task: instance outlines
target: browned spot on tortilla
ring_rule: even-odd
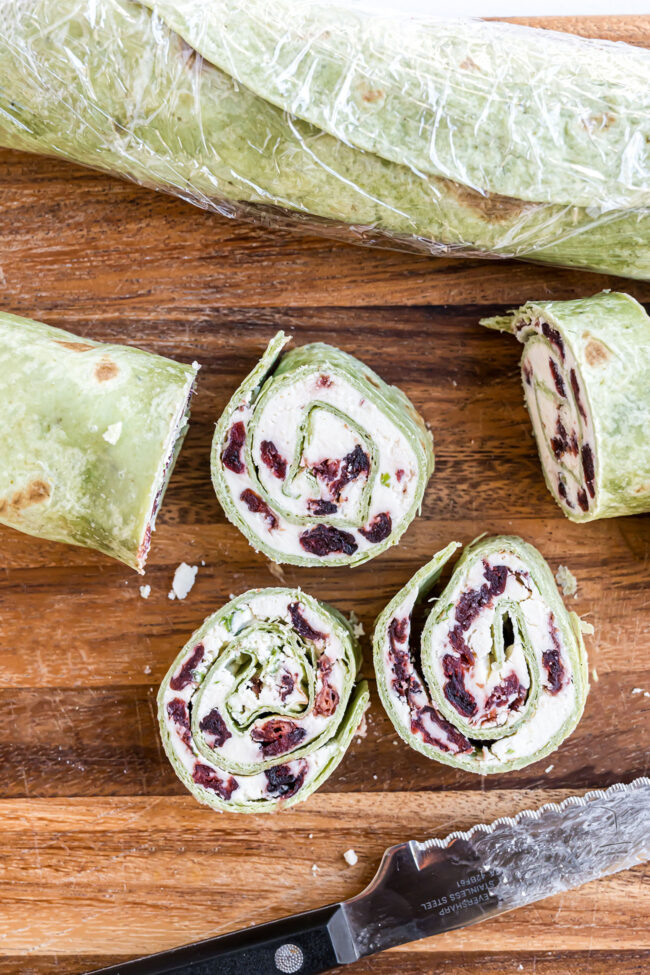
[[[582,337],[588,341],[585,348],[585,357],[588,364],[593,367],[605,364],[611,357],[610,351],[606,345],[586,332]]]
[[[5,514],[9,511],[16,514],[26,508],[42,502],[46,500],[50,497],[51,491],[50,486],[44,481],[38,479],[29,483],[25,488],[14,493],[10,499],[6,498],[0,499],[0,515]]]
[[[606,112],[594,115],[590,115],[587,119],[583,119],[583,124],[584,128],[591,132],[595,130],[606,130],[613,125],[616,120],[616,116],[610,112]]]
[[[480,70],[479,66],[475,63],[471,57],[467,56],[460,64],[459,67],[464,70]]]
[[[650,482],[646,482],[636,486],[632,489],[632,493],[636,495],[643,495],[650,492]]]
[[[525,202],[518,199],[494,194],[483,194],[453,181],[440,178],[437,182],[444,186],[445,190],[458,201],[460,205],[476,211],[483,217],[491,221],[500,222],[505,222],[537,209],[546,204],[541,204]]]
[[[72,351],[78,352],[91,351],[95,346],[82,342],[72,342],[57,340],[55,340],[56,343],[65,348]]]
[[[102,382],[107,381],[115,377],[118,373],[119,369],[116,363],[108,357],[105,357],[100,360],[95,369],[95,377],[98,382]]]
[[[384,93],[383,91],[378,89],[374,90],[371,89],[363,93],[362,98],[365,102],[371,103],[375,102],[379,100],[383,97]]]

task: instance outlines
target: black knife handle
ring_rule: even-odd
[[[302,914],[289,917],[160,953],[115,965],[90,975],[281,975],[316,975],[336,967],[340,962],[335,950],[332,935],[345,925],[340,903]]]

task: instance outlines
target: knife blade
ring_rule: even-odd
[[[640,778],[629,784],[620,784],[526,812],[438,839],[406,842],[388,849],[371,884],[360,894],[344,902],[107,968],[92,975],[276,975],[280,973],[314,975],[397,945],[469,925],[650,860],[650,778]]]

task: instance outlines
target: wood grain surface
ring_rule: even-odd
[[[256,229],[207,214],[186,204],[61,162],[0,152],[0,307],[103,341],[123,342],[203,365],[190,430],[159,519],[145,580],[100,555],[0,530],[0,975],[73,973],[351,896],[370,880],[384,847],[407,838],[425,838],[647,773],[650,714],[650,686],[650,516],[575,526],[563,518],[544,487],[518,378],[519,345],[477,326],[478,318],[532,298],[585,296],[604,287],[623,288],[650,303],[650,284],[508,262],[440,261]],[[555,755],[521,772],[483,779],[430,762],[399,742],[374,693],[368,635],[363,642],[373,697],[368,736],[354,744],[334,775],[307,804],[274,816],[219,815],[202,808],[186,794],[163,756],[155,726],[154,693],[170,662],[194,628],[232,593],[285,580],[358,615],[370,635],[373,620],[391,596],[432,553],[453,538],[466,542],[481,532],[516,532],[539,547],[554,569],[566,563],[578,578],[578,596],[569,603],[596,627],[588,643],[593,685],[582,724]],[[209,449],[214,421],[277,327],[290,330],[297,344],[324,339],[359,357],[411,397],[436,434],[436,468],[419,517],[398,548],[355,570],[274,568],[226,521],[210,486]],[[362,962],[351,971],[384,975],[516,975],[640,975],[650,969],[650,871],[641,867],[472,928],[417,943]],[[548,25],[650,46],[650,17],[552,21]],[[196,585],[185,601],[167,599],[174,569],[182,560],[200,566]],[[349,867],[341,855],[352,846],[360,858]],[[138,593],[143,580],[152,586],[148,601]]]

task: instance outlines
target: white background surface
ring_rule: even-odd
[[[578,0],[517,0],[437,0],[374,0],[372,5],[375,10],[393,10],[397,8],[409,13],[422,13],[440,17],[474,16],[479,17],[523,17],[527,16],[598,15],[650,14],[650,0]],[[365,6],[368,0],[351,0]]]

